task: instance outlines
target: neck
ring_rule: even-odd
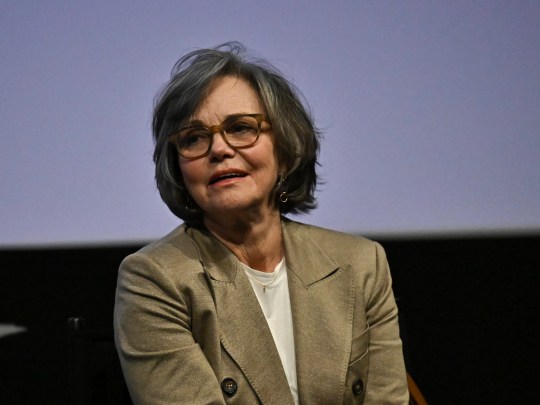
[[[283,257],[284,251],[282,237],[280,214],[278,210],[272,210],[271,212],[258,218],[251,218],[247,220],[244,218],[240,220],[236,219],[227,221],[217,221],[205,216],[204,223],[208,230],[236,256],[241,262],[254,269],[265,272],[272,272]]]

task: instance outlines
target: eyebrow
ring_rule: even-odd
[[[200,127],[204,127],[206,128],[213,125],[207,125],[200,120],[193,120],[189,122],[181,128]],[[263,114],[258,112],[252,113],[246,113],[242,112],[240,113],[236,113],[225,116],[223,120],[219,123],[214,125],[218,125],[232,118],[248,115],[259,114]]]

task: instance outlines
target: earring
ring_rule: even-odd
[[[282,187],[285,182],[287,178],[286,176],[281,174],[282,173],[278,173],[277,181],[275,186],[277,192]],[[286,203],[288,200],[287,192],[285,191],[284,191],[279,194],[279,201],[282,203]]]

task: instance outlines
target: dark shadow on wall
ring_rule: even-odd
[[[378,239],[386,249],[393,275],[395,293],[399,300],[400,315],[406,340],[408,368],[430,404],[503,404],[534,403],[538,400],[535,385],[540,357],[538,348],[540,311],[537,298],[540,285],[540,235],[516,237],[384,239]],[[84,316],[89,329],[103,331],[108,337],[112,331],[112,312],[117,269],[121,259],[141,246],[51,249],[16,249],[0,251],[0,324],[13,324],[26,327],[28,331],[0,338],[0,404],[44,404],[75,403],[70,380],[70,333],[67,327],[67,319],[74,316]],[[109,345],[89,348],[100,352],[88,357],[100,362],[101,352],[107,360],[114,355]],[[98,391],[89,403],[111,404],[110,394]],[[106,379],[122,378],[113,371]]]

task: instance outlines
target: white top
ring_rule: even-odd
[[[298,394],[292,317],[288,284],[287,271],[284,259],[282,259],[275,269],[273,273],[262,272],[252,269],[246,265],[242,264],[246,274],[249,278],[262,310],[264,314],[271,332],[284,369],[295,403],[299,405]]]

